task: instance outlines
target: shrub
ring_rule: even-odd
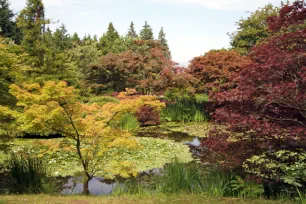
[[[107,103],[114,103],[118,104],[120,101],[117,99],[113,97],[109,96],[96,96],[91,98],[90,97],[89,104],[97,103],[95,104],[97,104],[101,106],[102,106]]]
[[[209,101],[209,96],[206,94],[196,94],[195,97],[196,103],[201,104],[205,103]]]
[[[158,113],[159,112],[156,112],[154,108],[147,105],[141,107],[140,108],[136,114],[136,118],[137,116],[139,123],[140,121],[141,126],[147,126],[156,125],[160,124],[160,117]]]
[[[140,126],[138,121],[136,117],[129,113],[124,114],[122,117],[121,116],[119,123],[119,128],[120,126],[121,130],[125,130],[130,131],[137,130],[139,127]]]

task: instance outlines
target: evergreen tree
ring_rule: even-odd
[[[147,22],[148,21],[145,21],[145,25],[144,25],[142,30],[140,32],[140,38],[143,40],[154,40],[154,38],[153,31],[151,27]]]
[[[168,43],[166,39],[166,35],[164,31],[163,27],[162,27],[159,33],[158,39],[161,43],[161,45],[165,47],[169,50],[169,48]]]
[[[74,33],[71,38],[72,43],[79,45],[81,43],[81,39],[79,37],[77,33]]]
[[[66,28],[64,24],[62,24],[60,28],[56,29],[55,33],[54,34],[54,42],[58,50],[63,50],[71,48],[72,44],[71,40],[67,32]]]
[[[102,52],[103,55],[105,55],[110,52],[115,41],[120,38],[119,34],[116,30],[111,22],[108,27],[108,31],[102,36],[99,42],[99,48]]]
[[[98,38],[96,34],[93,36],[93,42],[96,42],[94,43],[98,42]]]
[[[7,38],[11,38],[13,40],[17,43],[21,42],[20,41],[20,34],[18,31],[16,24],[13,20],[13,19],[15,15],[11,9],[9,8],[10,4],[9,4],[8,0],[0,0],[0,27],[2,30],[2,32],[0,34]]]
[[[47,22],[45,18],[44,11],[44,6],[41,0],[27,0],[27,4],[25,8],[21,11],[18,17],[17,22],[18,27],[20,28],[23,36],[22,44],[25,49],[31,58],[31,65],[35,68],[41,68],[44,63],[44,55],[43,34],[45,29],[45,25]]]
[[[130,27],[128,31],[127,36],[129,38],[138,38],[138,36],[136,32],[134,27],[134,23],[132,22],[131,21]]]

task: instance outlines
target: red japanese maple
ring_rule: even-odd
[[[215,95],[216,103],[221,107],[214,112],[214,117],[217,122],[227,125],[227,131],[219,131],[211,132],[211,137],[202,143],[215,151],[227,156],[228,164],[234,164],[239,165],[248,158],[253,155],[269,151],[274,151],[282,149],[292,150],[301,149],[306,149],[306,30],[304,25],[306,21],[305,9],[305,3],[302,1],[297,1],[291,5],[284,5],[280,11],[279,15],[271,18],[268,21],[270,29],[274,31],[274,35],[261,44],[255,47],[250,55],[252,63],[239,71],[239,76],[236,80],[237,88],[225,92],[221,92]],[[293,30],[292,25],[297,26]]]

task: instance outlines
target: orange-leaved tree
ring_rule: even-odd
[[[32,84],[20,86],[15,85],[11,85],[10,89],[10,93],[14,95],[18,101],[17,105],[23,108],[23,113],[17,118],[20,130],[29,133],[48,135],[49,134],[59,133],[74,140],[77,154],[83,168],[83,172],[87,179],[84,183],[84,193],[89,194],[88,184],[95,174],[101,167],[102,161],[110,148],[117,146],[131,148],[138,148],[137,142],[126,132],[119,132],[113,129],[108,126],[109,121],[116,117],[122,108],[118,108],[109,104],[104,108],[96,104],[85,104],[80,101],[77,91],[74,87],[69,87],[66,82],[62,81],[61,82],[47,81],[43,87],[38,84]],[[135,175],[138,173],[133,170],[133,165],[127,162],[121,162],[124,170],[122,176]],[[131,107],[133,103],[132,103],[126,107]]]

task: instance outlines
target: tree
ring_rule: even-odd
[[[134,24],[135,23],[131,22],[130,27],[126,36],[129,38],[138,38],[137,32],[135,31]]]
[[[212,136],[204,142],[204,145],[226,156],[228,161],[234,161],[236,165],[241,166],[244,162],[244,166],[247,171],[266,178],[272,179],[281,180],[290,184],[298,185],[304,179],[299,177],[297,172],[302,170],[297,167],[295,174],[289,175],[290,171],[288,167],[305,162],[301,157],[295,157],[294,155],[304,154],[306,149],[306,73],[306,35],[305,24],[306,18],[305,14],[306,10],[306,5],[304,1],[297,1],[290,5],[283,5],[278,15],[273,17],[274,21],[268,21],[273,36],[269,37],[265,42],[256,46],[253,50],[250,55],[253,62],[240,71],[236,88],[216,95],[216,99],[219,106],[214,115],[215,120],[220,123],[227,125],[227,131],[222,130],[212,132]],[[278,161],[282,161],[282,166],[279,165]],[[236,151],[238,147],[240,151]]]
[[[165,35],[164,31],[163,27],[162,27],[159,33],[158,39],[161,43],[161,45],[165,47],[169,50],[169,48],[166,38],[166,33]]]
[[[67,34],[67,32],[66,28],[64,24],[63,24],[59,27],[61,28],[57,28],[53,35],[54,39],[54,42],[57,49],[63,51],[63,50],[71,48],[72,44],[71,45],[71,40],[69,34]]]
[[[73,43],[77,45],[79,45],[81,42],[81,40],[77,33],[74,33],[71,38],[72,43]]]
[[[20,41],[20,34],[18,31],[16,24],[13,19],[15,15],[11,9],[9,8],[10,4],[8,1],[9,0],[0,0],[0,27],[2,30],[0,33],[0,35],[2,35],[7,38],[11,38],[13,40],[17,43],[21,42]]]
[[[141,147],[135,139],[128,133],[110,127],[109,124],[113,121],[119,121],[120,118],[127,113],[135,114],[142,106],[151,106],[155,111],[159,111],[165,106],[154,96],[130,96],[127,92],[119,94],[120,99],[120,103],[107,103],[101,107],[95,103],[89,104],[85,104],[80,101],[77,91],[72,87],[67,86],[67,83],[63,81],[57,83],[52,81],[48,81],[42,87],[38,84],[30,84],[21,86],[12,85],[10,91],[18,100],[17,105],[24,109],[16,120],[20,124],[18,129],[30,133],[46,135],[54,133],[61,134],[66,137],[72,139],[76,153],[83,168],[83,173],[86,177],[84,184],[84,193],[89,194],[88,183],[94,176],[97,171],[111,171],[110,167],[113,165],[114,171],[118,176],[126,177],[135,176],[137,173],[130,161],[116,161],[111,159],[118,153],[110,150],[113,148],[120,148],[124,150],[134,150]],[[0,110],[5,110],[5,117],[15,114],[4,109],[0,105]],[[107,166],[103,170],[103,165]],[[66,143],[71,143],[67,140]],[[106,174],[111,172],[105,172]]]
[[[43,34],[45,31],[45,24],[49,23],[45,18],[44,10],[44,6],[41,0],[27,0],[27,4],[25,8],[21,11],[17,19],[17,25],[21,30],[23,38],[22,45],[25,49],[31,58],[31,66],[34,68],[41,68],[44,63],[44,53],[43,38]]]
[[[119,34],[114,27],[112,23],[109,23],[108,29],[106,33],[101,37],[99,43],[99,47],[102,52],[103,55],[105,55],[110,52],[111,49],[115,41],[120,38]]]
[[[147,22],[146,20],[145,23],[145,24],[140,32],[140,38],[143,40],[154,40],[154,38],[153,31],[151,27]]]
[[[16,100],[9,92],[9,86],[13,83],[20,83],[25,81],[26,75],[27,70],[31,68],[26,65],[26,54],[24,54],[22,48],[10,40],[0,37],[0,90],[0,94],[1,100],[0,105],[15,106]]]
[[[267,19],[268,17],[273,16],[277,14],[279,10],[279,8],[272,5],[273,4],[269,4],[264,7],[259,9],[252,13],[251,13],[249,17],[245,19],[241,19],[237,22],[238,30],[230,35],[231,41],[231,46],[239,53],[243,55],[244,55],[248,54],[251,50],[253,46],[260,42],[261,40],[266,38],[270,36],[270,32],[268,28]]]
[[[132,149],[138,147],[137,142],[131,138],[129,134],[121,132],[119,133],[110,129],[107,125],[114,117],[118,115],[118,109],[109,104],[108,109],[104,109],[96,104],[84,104],[79,101],[77,91],[72,87],[68,87],[66,82],[61,82],[57,83],[52,81],[48,81],[42,87],[38,84],[25,85],[22,87],[15,85],[11,85],[11,92],[18,100],[18,106],[23,107],[23,111],[22,116],[16,118],[20,124],[19,129],[31,133],[47,135],[54,133],[61,134],[71,139],[75,142],[75,149],[83,169],[83,173],[86,177],[86,182],[84,182],[84,193],[89,194],[88,183],[99,169],[103,161],[103,157],[108,155],[107,150],[112,147],[121,146]],[[121,175],[124,176],[135,175],[135,171],[127,161],[119,163],[123,168]],[[132,107],[132,103],[127,107]]]
[[[204,92],[208,93],[213,92],[219,92],[228,90],[236,87],[235,78],[240,70],[251,62],[247,57],[242,56],[233,50],[224,50],[212,50],[204,55],[199,57],[195,57],[190,63],[189,68],[189,73],[194,76],[197,80],[196,86],[197,88],[197,92]]]
[[[169,48],[168,43],[166,39],[166,33],[165,35],[164,31],[163,27],[162,27],[159,33],[158,40],[160,41],[161,45],[165,47],[167,50],[169,54],[169,56],[167,57],[171,58],[171,54]]]
[[[172,66],[172,62],[167,57],[164,53],[167,52],[163,46],[157,41],[133,40],[131,43],[129,40],[128,50],[120,53],[110,53],[105,56],[102,56],[99,64],[92,66],[87,79],[92,83],[92,87],[96,89],[95,93],[99,94],[104,91],[122,91],[126,88],[135,88],[138,92],[147,94],[157,92],[162,90],[163,86],[158,79],[161,77],[161,71]]]

